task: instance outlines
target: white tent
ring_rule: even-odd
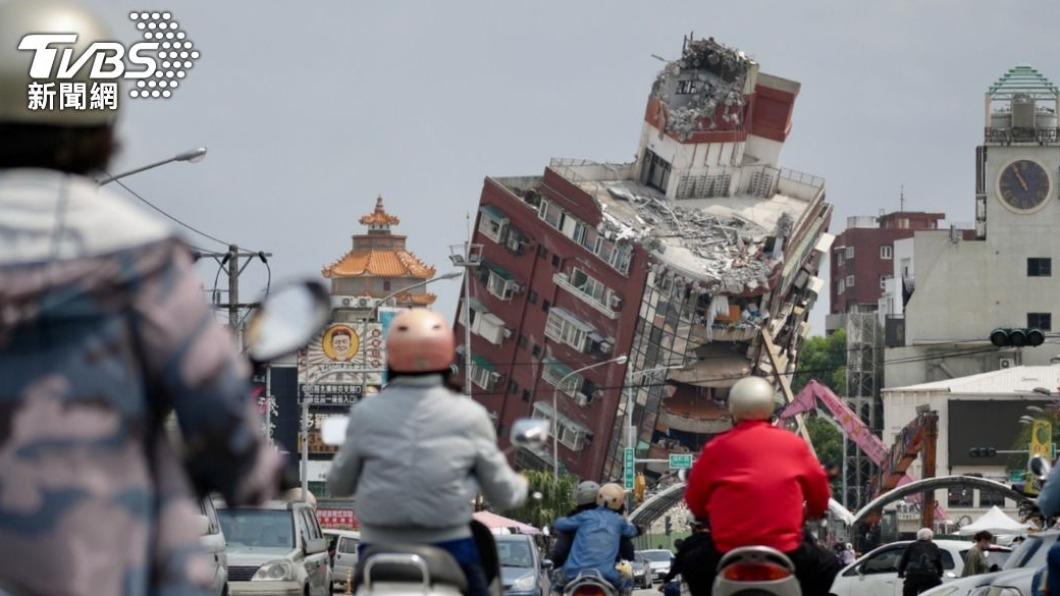
[[[959,528],[959,534],[963,536],[968,536],[984,530],[996,535],[1013,535],[1026,534],[1027,530],[1027,526],[1010,517],[995,505],[985,514],[973,523]]]

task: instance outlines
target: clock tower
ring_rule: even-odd
[[[1026,236],[1029,227],[1052,227],[1060,225],[1060,139],[1058,135],[1057,111],[1060,106],[1060,92],[1054,84],[1032,67],[1020,65],[1012,68],[987,90],[985,101],[985,144],[977,148],[976,162],[976,225],[978,237],[993,245],[999,243],[1011,247],[1010,241]]]

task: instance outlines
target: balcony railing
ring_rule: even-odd
[[[986,142],[1005,144],[1015,142],[1027,142],[1043,144],[1047,144],[1056,143],[1060,137],[1060,129],[1054,128],[993,128],[987,127],[984,134]]]

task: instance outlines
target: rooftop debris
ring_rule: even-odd
[[[752,60],[741,51],[720,44],[711,37],[706,40],[694,40],[687,43],[681,58],[668,64],[658,76],[652,94],[665,105],[667,110],[664,122],[665,131],[685,140],[697,131],[718,129],[720,120],[724,129],[738,128],[741,124],[746,78]]]
[[[648,250],[661,255],[674,248],[685,248],[692,258],[680,259],[673,255],[671,261],[678,260],[689,273],[701,273],[705,291],[735,295],[762,290],[768,287],[768,279],[783,257],[782,252],[767,252],[765,246],[769,238],[784,238],[790,235],[794,221],[788,214],[781,215],[774,230],[768,230],[759,224],[737,216],[721,216],[708,213],[701,209],[669,205],[666,199],[642,192],[628,185],[610,184],[606,188],[615,197],[627,201],[640,225],[636,227],[608,212],[604,213],[602,228],[606,236],[619,240],[632,240],[640,243]]]

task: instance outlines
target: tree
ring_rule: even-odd
[[[846,394],[846,365],[847,355],[845,330],[840,330],[828,336],[814,336],[805,341],[798,355],[798,364],[792,384],[792,392],[799,393],[811,379],[815,379],[829,387],[837,395]]]
[[[798,356],[798,364],[792,384],[792,391],[797,395],[813,378],[826,385],[837,395],[843,395],[846,391],[846,335],[844,330],[840,330],[829,336],[816,336],[806,340]],[[843,440],[841,432],[828,422],[815,416],[807,419],[806,424],[810,438],[819,458],[824,464],[841,465],[843,454]]]
[[[561,475],[557,482],[551,471],[535,470],[524,471],[529,481],[531,494],[537,492],[541,493],[541,499],[529,498],[523,507],[506,514],[509,517],[539,528],[546,526],[551,526],[555,519],[566,515],[575,507],[574,492],[579,481],[576,477],[569,475]]]

